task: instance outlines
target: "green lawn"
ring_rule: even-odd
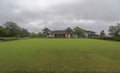
[[[14,70],[35,70],[35,71],[43,69],[50,70],[48,69],[61,70],[78,70],[82,69],[91,70],[113,70],[120,70],[120,42],[105,41],[101,40],[85,39],[28,39],[26,40],[20,40],[5,42],[0,42],[0,71],[5,70],[11,71]]]

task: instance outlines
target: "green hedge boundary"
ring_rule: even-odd
[[[10,37],[4,38],[0,37],[0,41],[11,41],[18,40],[29,39],[27,38],[10,38],[12,37],[8,38]]]
[[[102,37],[98,36],[100,37],[90,37],[88,38],[97,39],[105,40],[116,41],[120,41],[120,37]]]

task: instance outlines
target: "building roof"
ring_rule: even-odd
[[[89,33],[96,33],[96,32],[88,30],[83,30],[84,32]]]
[[[49,32],[52,34],[70,34],[65,30],[55,30],[53,31]]]

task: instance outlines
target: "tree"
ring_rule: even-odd
[[[49,34],[50,32],[49,28],[44,28],[43,31],[44,34]]]
[[[117,30],[116,26],[110,26],[109,29],[109,34],[114,37]]]
[[[0,26],[0,37],[4,37],[7,36],[8,32],[3,26]]]
[[[115,34],[116,37],[120,37],[120,23],[117,23],[117,27],[116,25],[117,30]]]
[[[66,30],[67,32],[71,34],[72,37],[74,37],[73,33],[74,35],[74,31],[70,28],[68,27]]]
[[[8,31],[8,35],[11,37],[19,37],[21,35],[19,35],[21,31],[20,27],[15,23],[13,22],[6,22],[4,25],[7,31]]]
[[[103,29],[100,34],[101,37],[105,37],[105,33]]]
[[[41,38],[46,38],[48,36],[45,34],[40,32],[36,35]]]
[[[16,23],[12,22],[6,22],[4,25],[6,29],[8,32],[8,36],[11,37],[21,37],[21,38],[25,37],[29,37],[30,35],[30,34],[27,29],[22,28],[17,25]]]
[[[30,35],[30,34],[27,29],[21,28],[20,37],[29,37]]]
[[[118,22],[116,26],[110,26],[109,29],[109,34],[113,37],[119,37],[120,35],[120,24]]]
[[[84,33],[82,29],[78,27],[75,27],[74,30],[74,34],[77,35],[78,38],[83,37],[84,37]]]
[[[37,37],[37,34],[35,32],[31,32],[33,33],[30,33],[30,37],[35,38]]]

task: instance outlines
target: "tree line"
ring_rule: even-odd
[[[120,23],[116,23],[118,24],[114,26],[113,25],[109,27],[109,30],[108,31],[110,36],[113,37],[118,37],[119,39],[120,35]],[[105,37],[106,35],[103,29],[100,34],[101,37]]]
[[[50,30],[47,28],[45,28],[44,27],[43,32],[35,33],[37,32],[31,32],[31,33],[26,29],[25,28],[21,28],[21,27],[17,25],[17,23],[10,21],[5,23],[1,25],[0,26],[0,37],[14,37],[18,38],[31,37],[33,38],[38,37],[46,37],[46,33]],[[120,37],[120,23],[116,23],[118,24],[114,26],[110,26],[108,31],[110,36],[109,36],[110,39],[113,38],[117,39],[115,38],[119,39]],[[85,35],[85,34],[82,28],[78,27],[73,28],[75,29],[68,28],[65,30],[72,34],[72,36],[77,35],[78,38],[86,36]],[[98,36],[94,36],[94,38],[98,37],[99,35],[100,39],[105,39],[109,37],[107,35],[106,37],[106,33],[104,31],[103,29]]]
[[[109,27],[108,31],[109,33],[109,35],[106,35],[106,34],[103,29],[102,31],[101,31],[99,36],[97,37],[92,37],[92,38],[105,40],[109,40],[120,41],[120,23],[117,23],[117,24],[113,26],[113,25]]]
[[[7,22],[0,26],[0,37],[14,37],[18,38],[29,37],[30,34],[27,29],[22,28],[20,27],[15,23],[11,21],[9,22]]]

